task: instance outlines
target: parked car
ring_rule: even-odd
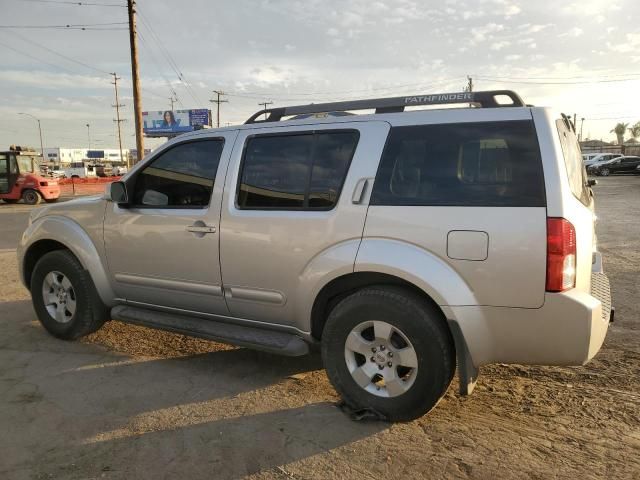
[[[588,168],[588,167],[601,162],[606,162],[622,156],[622,154],[612,153],[601,153],[595,155],[588,159],[583,162],[584,166]]]
[[[599,155],[598,153],[590,153],[588,154],[582,154],[582,158],[583,162],[586,162]]]
[[[592,165],[588,168],[588,172],[596,175],[607,176],[611,174],[624,173],[636,173],[637,166],[640,165],[640,157],[636,156],[623,156],[615,159],[596,163]]]
[[[109,184],[105,197],[79,199],[33,212],[18,249],[21,279],[30,291],[37,316],[44,327],[57,338],[75,339],[99,329],[109,318],[291,356],[307,355],[310,345],[319,344],[330,381],[352,409],[368,409],[389,420],[404,421],[424,415],[444,395],[457,370],[463,395],[472,392],[481,366],[493,363],[583,365],[600,350],[612,315],[609,286],[596,245],[594,199],[584,171],[574,128],[567,117],[546,108],[527,106],[517,94],[508,91],[426,95],[274,108],[254,114],[244,125],[185,133],[157,149],[119,181]],[[403,111],[406,106],[451,104],[481,107]],[[324,112],[366,110],[379,112],[355,116],[324,115]],[[305,113],[315,115],[302,120],[282,120]]]
[[[95,177],[97,176],[96,167],[93,165],[86,164],[83,162],[71,162],[64,170],[64,174],[66,178],[82,178]]]

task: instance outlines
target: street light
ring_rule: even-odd
[[[86,125],[87,129],[88,141],[88,150],[91,150],[91,144],[90,129],[90,125],[88,122]]]
[[[44,153],[42,137],[41,123],[39,119],[28,113],[20,112],[17,114],[28,116],[32,118],[37,121],[38,125],[40,142],[42,159],[44,160]]]

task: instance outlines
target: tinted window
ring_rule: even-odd
[[[371,200],[372,205],[430,205],[463,206],[545,206],[544,184],[540,154],[533,124],[528,121],[512,122],[493,122],[413,126],[392,128],[376,177]]]
[[[587,180],[586,172],[583,163],[579,161],[580,155],[580,148],[576,136],[567,126],[561,118],[556,123],[558,131],[570,188],[574,196],[580,200],[584,205],[589,205],[590,201],[590,195],[586,180]]]
[[[239,208],[257,209],[331,209],[336,203],[358,140],[358,133],[353,131],[340,131],[282,135],[257,136],[249,139],[246,146],[240,178],[238,197]]]
[[[209,204],[224,142],[220,139],[215,139],[179,144],[161,154],[137,176],[134,190],[133,201],[135,205],[165,207],[202,208]]]

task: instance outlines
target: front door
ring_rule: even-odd
[[[223,295],[219,261],[219,230],[220,206],[228,158],[236,136],[236,131],[209,138],[184,141],[167,146],[149,160],[126,181],[130,204],[123,208],[114,203],[107,206],[104,234],[109,269],[113,279],[117,296],[129,303],[140,303],[152,306],[191,311],[209,314],[228,314]]]
[[[346,123],[269,127],[240,131],[230,163],[223,203],[221,225],[221,265],[227,303],[232,315],[240,318],[308,328],[308,322],[296,317],[297,303],[303,297],[299,289],[306,278],[317,273],[313,267],[317,258],[335,258],[336,262],[353,263],[362,234],[367,210],[366,202],[361,201],[364,182],[373,179],[389,128],[387,122],[344,122]],[[337,257],[332,257],[330,252],[341,252]]]

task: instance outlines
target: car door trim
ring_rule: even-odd
[[[179,291],[193,294],[210,295],[222,298],[223,294],[222,286],[214,284],[206,284],[174,279],[165,279],[122,273],[116,273],[115,276],[116,281],[121,283],[151,288],[156,288]]]

